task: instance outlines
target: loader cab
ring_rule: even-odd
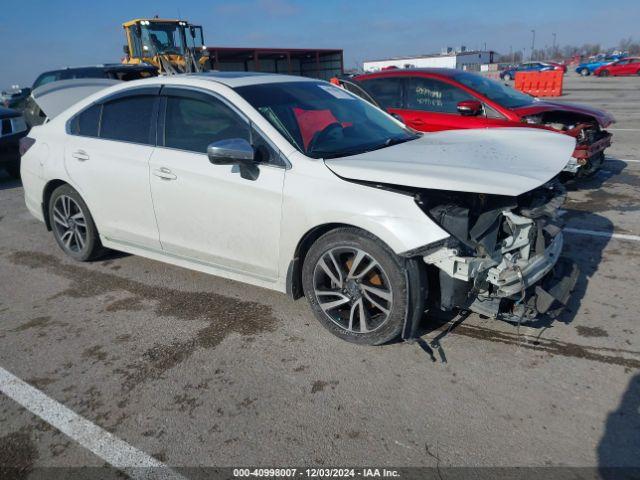
[[[140,63],[149,63],[155,65],[162,73],[174,73],[192,71],[201,71],[204,62],[203,51],[205,53],[202,26],[192,25],[185,21],[154,18],[152,19],[136,19],[123,24],[126,33],[127,43],[124,48],[125,56],[123,63],[135,64]],[[171,72],[172,68],[176,72]]]

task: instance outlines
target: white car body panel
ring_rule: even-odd
[[[326,160],[327,166],[338,175],[345,178],[422,188],[516,196],[535,188],[551,179],[565,167],[575,147],[575,139],[557,133],[525,128],[495,128],[455,130],[427,134],[417,140],[374,151],[352,156]]]
[[[421,139],[361,155],[325,161],[309,158],[294,148],[274,127],[230,87],[247,84],[283,81],[308,81],[299,77],[248,75],[218,80],[194,76],[161,77],[119,84],[85,98],[44,125],[32,129],[30,136],[38,141],[21,160],[27,208],[43,222],[42,206],[45,187],[52,180],[66,182],[81,193],[93,215],[104,246],[212,274],[280,291],[286,292],[288,268],[295,256],[297,246],[306,233],[330,223],[360,227],[378,237],[398,254],[417,249],[450,236],[419,209],[412,196],[358,184],[339,177],[420,187],[514,195],[537,187],[563,169],[574,148],[573,140],[563,135],[522,129],[497,129],[433,134]],[[290,163],[291,169],[262,165],[258,181],[242,179],[234,167],[209,164],[206,155],[68,135],[65,129],[67,120],[98,99],[124,89],[161,84],[194,88],[222,95],[255,124]],[[175,181],[158,178],[152,172],[165,167],[177,176]],[[91,157],[84,162],[71,155],[80,148]],[[524,153],[516,155],[512,149],[521,149]],[[486,162],[483,168],[475,156]]]
[[[259,178],[252,182],[240,177],[237,166],[225,165],[212,165],[206,155],[166,148],[156,148],[150,161],[151,177],[151,190],[162,246],[167,253],[208,263],[224,269],[250,274],[273,282],[277,280],[283,182],[285,174],[284,168],[273,166],[261,166]],[[161,169],[169,170],[174,179],[162,178],[155,174],[163,175]]]
[[[104,238],[126,242],[150,248],[161,249],[158,235],[158,231],[149,189],[149,160],[155,148],[151,146],[93,138],[68,135],[65,150],[65,166],[69,177],[88,205],[101,234]],[[86,155],[87,159],[75,158]]]

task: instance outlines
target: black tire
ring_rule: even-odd
[[[584,68],[580,70],[580,75],[584,77],[591,75],[590,74],[590,72],[588,68]]]
[[[324,327],[339,338],[356,344],[379,345],[389,342],[399,336],[405,323],[405,319],[411,309],[407,308],[408,288],[405,260],[397,256],[378,238],[358,228],[346,227],[333,230],[320,237],[311,247],[304,260],[302,278],[305,295],[315,316]],[[361,320],[358,318],[359,331],[355,331],[355,319],[352,330],[339,325],[320,305],[315,286],[319,276],[323,275],[319,262],[331,252],[337,251],[355,249],[363,252],[381,267],[381,274],[375,266],[368,275],[378,278],[376,285],[389,290],[393,300],[385,304],[389,311],[386,315],[371,302],[361,287],[360,299],[368,309],[365,323],[371,331],[362,332]],[[353,297],[342,309],[350,309],[352,316],[355,309]],[[342,291],[351,296],[346,280]],[[364,276],[361,280],[361,284],[368,284],[369,288],[373,286]],[[351,267],[346,259],[344,274]],[[375,326],[376,318],[384,317],[379,325]],[[374,316],[368,316],[372,310],[380,312]],[[346,258],[338,255],[338,264]],[[352,266],[355,253],[351,257]],[[338,316],[336,312],[332,311],[333,316]],[[367,263],[361,269],[366,270]],[[354,275],[358,268],[354,268]]]
[[[20,180],[21,176],[20,175],[20,162],[18,159],[17,161],[13,161],[6,164],[4,167],[9,176],[17,180]]]
[[[69,256],[75,260],[83,262],[93,260],[104,254],[105,250],[100,241],[98,232],[87,205],[77,191],[67,184],[60,186],[54,190],[49,200],[48,209],[50,224],[56,241],[62,250]],[[57,219],[61,211],[67,224],[66,229]],[[73,229],[77,230],[77,235],[82,235],[82,243],[72,231],[70,241],[67,235]],[[84,220],[84,227],[82,227],[77,216],[79,212]],[[68,203],[70,209],[61,208],[64,202]],[[73,223],[69,222],[71,217],[76,217]],[[72,199],[72,204],[66,199]]]
[[[506,74],[503,76],[503,80],[508,82],[511,81],[512,78],[510,74]]]
[[[601,77],[605,77],[609,76],[609,72],[608,70],[604,70],[599,73],[600,78]]]
[[[578,170],[578,178],[588,178],[594,176],[600,169],[605,160],[605,156],[604,152],[600,152],[600,153],[591,158],[588,159],[587,164],[582,167]]]

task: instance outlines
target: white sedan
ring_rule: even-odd
[[[412,338],[426,309],[466,309],[510,321],[528,320],[566,302],[575,281],[575,272],[559,275],[554,268],[562,250],[562,233],[554,223],[555,213],[564,198],[564,189],[552,179],[564,168],[574,148],[574,140],[564,135],[526,128],[454,131],[422,135],[354,95],[323,81],[281,75],[222,72],[135,81],[103,88],[32,129],[22,143],[22,175],[28,209],[50,229],[63,252],[78,261],[97,259],[107,247],[306,298],[318,320],[333,333],[354,343],[381,344],[401,335]]]

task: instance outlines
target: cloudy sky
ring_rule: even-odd
[[[345,66],[349,68],[369,59],[439,52],[443,47],[464,45],[472,49],[484,47],[504,53],[531,46],[531,29],[536,29],[536,48],[551,44],[554,31],[559,44],[599,43],[605,46],[616,46],[621,38],[630,36],[640,41],[640,0],[524,1],[476,1],[458,0],[454,2],[423,0],[238,0],[231,2],[207,0],[111,0],[107,2],[72,0],[6,0],[0,10],[0,41],[3,47],[3,65],[0,71],[0,89],[13,84],[30,85],[38,74],[44,70],[68,66],[120,61],[124,36],[121,23],[133,18],[154,16],[179,17],[204,26],[206,44],[210,46],[231,46],[319,48],[342,48],[345,52]]]

